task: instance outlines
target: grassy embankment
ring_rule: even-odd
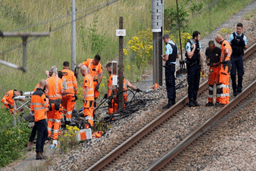
[[[78,64],[88,58],[93,58],[96,53],[100,54],[102,58],[101,64],[105,64],[108,60],[118,59],[118,39],[115,35],[115,31],[119,26],[119,16],[124,16],[124,26],[127,30],[127,35],[125,38],[125,42],[127,41],[139,31],[144,30],[150,27],[150,10],[151,3],[147,3],[149,0],[135,1],[128,1],[122,0],[94,13],[82,19],[77,21],[77,62]],[[8,67],[1,65],[0,74],[1,80],[0,89],[1,91],[0,96],[2,97],[7,90],[15,88],[28,91],[33,89],[40,79],[45,78],[44,71],[54,65],[58,66],[58,69],[62,69],[62,62],[66,60],[71,61],[71,24],[51,33],[50,38],[40,38],[28,44],[28,71],[26,74]],[[4,1],[1,6],[0,12],[1,20],[0,27],[2,31],[6,31],[13,30],[20,27],[51,19],[63,15],[67,15],[67,11],[70,11],[71,3],[69,0],[61,1],[53,0],[55,1],[29,1],[22,0],[18,2],[12,1]],[[20,65],[22,64],[22,49],[20,48],[2,55],[0,58]],[[52,22],[49,24],[40,25],[24,31],[48,31],[50,26],[53,29],[60,25],[70,21],[71,16],[61,20]],[[106,0],[90,1],[75,0],[78,11],[103,3],[107,2]],[[21,43],[20,38],[3,38],[0,43],[0,51],[4,50],[16,44]],[[107,82],[107,73],[105,72],[104,76],[104,81],[102,85],[101,90],[105,89]],[[96,31],[91,31],[87,28],[95,29],[91,25],[98,20]],[[137,70],[132,72],[134,77],[143,71]],[[91,46],[92,41],[96,42],[96,47],[100,47],[100,50]],[[94,32],[95,38],[90,38],[89,33]],[[77,15],[77,17],[84,15],[85,12]]]
[[[186,19],[189,21],[185,24],[187,24],[188,28],[184,30],[181,29],[182,32],[188,32],[191,36],[193,32],[193,31],[197,30],[200,31],[201,35],[201,39],[223,23],[224,22],[233,15],[238,12],[242,9],[247,5],[253,1],[254,0],[245,0],[247,1],[241,0],[200,0],[196,1],[184,0],[180,0],[179,3],[180,8],[182,6],[187,10],[189,15]],[[171,7],[176,8],[176,2],[174,1],[165,1],[167,6]],[[172,32],[174,35],[174,39],[177,43],[178,41],[178,32],[176,31],[177,32]],[[209,8],[209,4],[213,4],[214,2],[214,5]],[[168,22],[169,21],[164,21],[167,23],[165,23],[167,26]],[[201,8],[199,8],[200,4],[202,4]],[[238,23],[234,23],[234,27],[236,24]],[[183,44],[185,43],[184,41]]]
[[[127,30],[127,35],[124,40],[126,48],[129,40],[139,31],[150,28],[151,16],[150,12],[151,8],[151,0],[131,1],[122,0],[82,19],[77,21],[77,64],[88,58],[92,58],[98,51],[102,58],[102,64],[105,64],[108,60],[118,59],[118,39],[115,35],[115,29],[118,28],[118,21],[121,14],[124,18],[124,26]],[[33,90],[34,86],[38,83],[40,79],[45,78],[44,70],[49,69],[52,65],[56,65],[60,70],[62,67],[62,62],[66,60],[71,61],[71,25],[69,25],[51,33],[50,37],[46,38],[40,38],[28,44],[28,71],[26,74],[8,67],[1,65],[0,72],[1,81],[0,86],[0,95],[1,97],[10,89],[16,88],[28,91]],[[32,1],[28,2],[24,0],[18,1],[3,1],[0,7],[0,14],[1,18],[0,27],[1,31],[7,31],[33,24],[67,14],[67,10],[70,13],[71,2],[67,0],[59,1],[56,0],[52,1],[48,0],[44,1]],[[191,34],[194,30],[199,30],[203,36],[209,33],[232,15],[237,12],[252,1],[235,0],[221,0],[217,5],[213,6],[210,15],[208,10],[199,15],[189,17],[188,29],[183,31]],[[21,65],[22,63],[22,49],[18,48],[1,56],[2,59]],[[70,17],[67,18],[31,28],[23,31],[48,31],[50,26],[53,31],[53,29],[69,21]],[[126,76],[131,82],[135,82],[139,80],[141,74],[143,74],[145,67],[138,68],[135,66],[130,69]],[[210,0],[202,0],[196,1],[180,0],[178,5],[184,5],[185,9],[188,10],[190,16],[193,12],[191,8],[193,2],[202,3],[204,8],[214,1]],[[13,45],[21,43],[21,38],[3,38],[0,43],[0,51],[7,49]],[[95,5],[107,2],[106,0],[90,1],[77,0],[76,5],[79,11]],[[105,71],[103,83],[100,89],[102,93],[105,92],[107,84],[107,74]],[[175,1],[165,1],[165,8],[171,7],[175,7]],[[127,58],[130,60],[126,63],[132,64],[134,58]],[[77,17],[84,15],[86,13],[80,13]],[[92,42],[95,42],[96,48],[92,46]],[[177,38],[177,33],[174,32],[174,37]],[[96,27],[91,26],[96,23]],[[89,36],[93,34],[94,38]],[[79,79],[81,85],[81,76]]]

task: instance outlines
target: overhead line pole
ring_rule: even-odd
[[[30,32],[32,33],[26,32],[1,32],[0,30],[0,36],[3,37],[21,37],[23,42],[22,41],[23,49],[23,63],[22,67],[19,67],[19,66],[9,62],[1,60],[0,61],[1,64],[6,65],[13,68],[22,70],[24,72],[28,71],[27,70],[27,64],[26,60],[27,54],[27,49],[26,44],[27,46],[27,41],[28,37],[43,37],[48,36],[51,34],[48,32]]]
[[[71,28],[72,26],[71,31],[72,38],[71,53],[71,67],[72,71],[76,72],[75,71],[76,65],[76,13],[75,0],[72,0],[72,24]],[[74,109],[77,109],[77,106],[75,101],[75,104]]]
[[[71,31],[72,37],[71,54],[71,67],[73,71],[75,70],[76,66],[76,17],[75,12],[76,14],[75,0],[72,0],[72,27]]]
[[[163,50],[162,52],[163,46],[162,46],[163,24],[162,26],[163,20],[163,0],[152,0],[152,11],[151,9],[152,15],[152,23],[153,41],[153,82],[154,84],[157,83],[162,86],[163,82],[163,62],[161,57]]]

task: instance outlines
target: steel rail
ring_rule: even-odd
[[[226,105],[218,112],[204,123],[188,136],[181,142],[175,147],[165,155],[165,156],[155,163],[148,168],[147,171],[155,170],[159,170],[163,167],[181,152],[188,147],[191,143],[202,135],[206,132],[218,121],[224,116],[227,114],[237,105],[245,98],[254,91],[256,90],[256,80],[252,83],[240,94],[228,104]]]
[[[188,95],[184,97],[178,102],[173,106],[164,112],[159,116],[144,127],[136,133],[131,137],[117,147],[112,151],[105,156],[86,170],[90,171],[91,170],[100,170],[110,163],[116,158],[126,151],[144,137],[154,131],[159,125],[184,108],[189,101]],[[245,59],[256,50],[256,43],[254,43],[249,49],[245,51],[244,58]],[[205,82],[201,84],[199,88],[198,93],[199,94],[203,93],[208,87],[208,81],[205,81]]]
[[[189,135],[181,142],[163,157],[155,163],[150,166],[147,170],[148,171],[155,170],[159,170],[167,164],[185,149],[195,140],[202,135],[212,127],[218,121],[225,115],[227,114],[237,105],[245,98],[254,91],[256,90],[256,80],[248,86],[244,91],[235,98],[228,104],[226,105],[218,112],[210,118],[193,132]],[[256,51],[256,44],[253,44],[245,53],[244,57],[245,59],[249,57],[250,55]]]

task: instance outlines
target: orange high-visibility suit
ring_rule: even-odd
[[[113,93],[117,93],[117,89],[115,85],[114,87],[112,84],[112,80],[113,76],[112,73],[109,77],[108,84],[107,97],[109,98],[112,94]],[[109,104],[108,110],[108,114],[112,114],[114,112],[118,110],[118,99],[119,98],[115,97],[113,98],[112,99],[111,104]],[[124,79],[123,82],[123,92],[124,102],[127,102],[128,100],[128,91],[127,80]],[[125,108],[125,103],[124,106]]]
[[[65,79],[66,88],[66,90],[64,86],[65,94],[64,92],[62,102],[63,108],[63,112],[66,117],[66,121],[71,121],[72,116],[72,112],[74,108],[75,104],[75,100],[74,102],[75,97],[73,96],[77,95],[77,81],[73,71],[67,69],[63,69],[62,72],[63,76],[62,78],[63,82]]]
[[[51,136],[52,126],[53,128],[53,139],[56,140],[58,139],[59,129],[61,125],[62,113],[62,98],[61,91],[63,88],[62,81],[60,78],[56,77],[50,77],[48,80],[48,86],[47,95],[49,99],[49,103],[50,107],[48,113],[47,111],[47,115],[48,121],[47,120],[48,126],[48,137],[52,137]]]
[[[94,103],[94,90],[93,79],[91,75],[89,73],[88,75],[84,77],[83,82],[83,95],[84,103],[83,101],[84,113],[85,119],[89,122],[91,126],[94,126],[93,116],[94,108],[93,109]],[[87,96],[85,93],[86,89],[87,91]],[[85,97],[86,95],[86,99]]]
[[[48,135],[47,130],[47,120],[46,122],[47,116],[47,110],[49,102],[50,101],[46,98],[45,94],[41,88],[37,88],[35,92],[31,95],[31,110],[34,114],[35,121],[35,125],[34,126],[30,137],[34,139],[33,135],[34,136],[35,136],[37,130],[38,132],[37,137],[36,152],[38,153],[43,151],[45,140],[46,140]]]
[[[35,122],[37,122],[44,119],[47,119],[47,115],[46,108],[48,108],[49,102],[49,101],[46,97],[42,89],[38,88],[37,90],[39,91],[35,91],[31,97],[31,111],[33,111],[34,112]]]
[[[209,88],[208,102],[211,103],[213,103],[213,87],[216,81],[216,85],[219,85],[219,73],[220,67],[218,66],[215,67],[211,66],[209,70],[208,82]],[[216,102],[220,102],[219,96],[221,95],[219,93],[218,95],[218,90],[217,92]]]
[[[99,91],[96,89],[97,83],[98,85],[99,74],[103,72],[102,67],[102,66],[99,62],[98,65],[93,65],[93,59],[87,59],[87,60],[83,62],[83,65],[87,66],[88,70],[89,68],[89,73],[92,77],[93,78],[94,90],[94,100],[96,100],[97,99],[99,95]],[[95,104],[96,106],[96,103]]]
[[[228,104],[229,102],[229,84],[230,72],[231,64],[230,59],[232,51],[232,49],[228,41],[226,40],[225,39],[222,43],[221,48],[221,56],[220,60],[221,62],[220,69],[219,84],[217,85],[217,89],[219,100],[221,104]],[[229,49],[227,50],[229,51],[226,57],[224,57],[225,51],[225,49]]]
[[[8,109],[12,115],[13,113],[14,115],[14,98],[13,100],[14,94],[14,90],[11,90],[7,92],[1,101],[4,105],[6,109]]]

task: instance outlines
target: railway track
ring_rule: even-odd
[[[145,137],[150,137],[159,128],[166,128],[169,126],[164,126],[172,117],[176,116],[177,113],[182,110],[185,109],[186,105],[189,101],[188,96],[186,96],[183,98],[177,103],[172,107],[160,115],[155,119],[135,134],[120,145],[112,151],[89,168],[86,169],[89,170],[100,170],[104,169],[104,168],[108,170],[108,165],[111,165],[111,163],[115,163],[115,160],[117,160],[117,158],[121,158],[122,155],[129,151],[134,151],[137,149],[131,150],[131,149],[137,145],[135,144],[143,143],[143,139],[147,138]],[[255,52],[256,46],[256,44],[253,44],[245,53],[244,58],[246,59]],[[208,89],[208,85],[206,80],[200,87],[198,92],[199,96],[201,94],[208,94],[203,92]],[[178,138],[180,143],[185,141],[186,140],[187,140],[186,136],[182,135],[181,137],[179,134]],[[208,118],[211,118],[211,115],[206,115],[205,118],[204,122],[208,120]],[[191,126],[190,131],[192,133],[191,129],[196,130],[194,129],[198,127],[198,125],[194,126]],[[230,105],[226,105],[221,111],[226,109],[226,108],[231,106],[231,102]],[[241,93],[236,99],[242,97]],[[231,109],[227,109],[228,112]],[[183,134],[187,135],[187,132]],[[122,161],[124,161],[124,157]],[[113,169],[112,167],[110,170]],[[200,128],[196,129],[197,130]],[[151,164],[153,163],[152,161]]]
[[[156,170],[161,170],[165,168],[166,169],[174,169],[174,170],[178,169],[182,166],[182,162],[184,165],[184,161],[181,161],[177,159],[176,158],[174,163],[175,167],[172,167],[171,161],[180,154],[186,151],[190,145],[193,145],[197,139],[201,137],[203,135],[208,134],[208,132],[211,128],[215,129],[215,127],[220,126],[222,122],[226,121],[228,118],[229,120],[232,115],[228,116],[230,117],[224,117],[227,116],[230,112],[230,111],[239,106],[241,102],[256,90],[256,80],[239,95],[223,108],[213,116],[207,120],[204,124],[199,127],[192,133],[188,136],[180,143],[162,158],[147,169],[147,171]],[[204,138],[208,138],[206,137],[205,137],[203,138],[199,140],[198,139],[199,143],[204,144],[205,140]]]

